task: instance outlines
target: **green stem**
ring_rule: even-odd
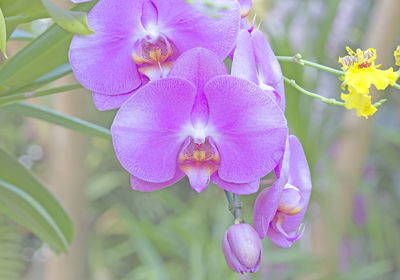
[[[233,200],[232,199],[231,193],[225,190],[224,190],[226,197],[230,205],[231,203],[232,205]]]
[[[322,96],[315,93],[310,92],[303,88],[298,85],[295,80],[287,78],[288,77],[283,77],[285,82],[290,85],[296,89],[300,92],[311,97],[316,98],[329,105],[345,106],[344,105],[344,103],[332,98],[327,98]]]
[[[73,84],[71,85],[63,86],[45,90],[33,92],[27,92],[4,96],[0,96],[0,106],[8,105],[8,104],[27,99],[37,97],[45,96],[54,94],[68,91],[80,88],[82,88],[82,85],[78,84]]]
[[[234,217],[234,222],[235,224],[242,223],[244,222],[242,216],[241,212],[242,204],[239,200],[239,196],[238,195],[233,193],[231,196],[231,193],[225,190],[224,190],[226,197],[229,203],[229,210],[232,214]],[[232,197],[233,194],[233,199]]]
[[[295,80],[287,78],[288,77],[283,77],[285,82],[290,85],[296,89],[300,92],[311,97],[318,99],[327,104],[330,105],[345,106],[344,102],[337,101],[336,99],[331,98],[327,98],[307,90],[298,85]],[[382,99],[377,102],[372,105],[377,108],[387,101],[387,99]]]
[[[288,56],[277,56],[277,60],[284,62],[291,62],[299,64],[303,66],[305,65],[308,66],[328,72],[332,73],[339,76],[343,76],[346,72],[339,70],[326,66],[310,61],[304,59],[303,60],[301,55],[300,54],[296,54],[296,55],[292,57]]]

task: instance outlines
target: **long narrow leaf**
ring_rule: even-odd
[[[59,25],[64,29],[70,32],[82,35],[89,35],[95,32],[89,28],[87,20],[87,15],[85,12],[81,12],[65,10],[54,4],[50,1],[46,0],[41,0],[42,3],[55,22]]]
[[[58,253],[65,252],[74,235],[74,228],[70,218],[60,203],[33,174],[2,149],[0,147],[0,210],[15,220],[29,229],[50,245],[54,251]]]
[[[12,91],[28,85],[37,79],[61,65],[67,63],[68,59],[68,51],[70,42],[73,34],[66,31],[57,25],[53,25],[41,35],[29,44],[17,54],[9,59],[0,69],[0,95],[5,95],[7,91]],[[84,11],[89,11],[96,1],[91,2],[78,5],[73,10]]]
[[[100,126],[80,119],[75,117],[65,115],[46,108],[35,105],[24,103],[18,103],[2,107],[2,109],[9,111],[15,112],[26,116],[35,118],[39,119],[58,125],[92,136],[107,139],[111,139],[111,135],[110,130]]]
[[[83,87],[79,84],[71,84],[73,85],[68,85],[49,89],[35,92],[26,92],[10,95],[4,96],[0,96],[0,107],[3,106],[10,104],[15,103],[22,100],[31,98],[45,96],[63,92],[69,91]]]
[[[4,16],[1,7],[0,10],[0,50],[7,59],[6,52],[6,42],[7,38],[6,27]]]

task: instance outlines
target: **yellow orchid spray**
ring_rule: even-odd
[[[358,49],[355,52],[348,47],[346,49],[350,55],[344,57],[340,57],[338,61],[342,64],[342,68],[345,73],[343,85],[343,89],[347,86],[349,93],[347,94],[342,93],[341,97],[345,102],[345,107],[348,109],[356,109],[358,116],[362,116],[366,118],[374,114],[377,110],[371,103],[371,97],[369,93],[369,90],[372,84],[379,90],[384,90],[389,85],[394,85],[398,77],[397,72],[394,72],[392,68],[385,70],[378,69],[381,65],[375,65],[376,53],[376,49],[370,48],[365,51]]]

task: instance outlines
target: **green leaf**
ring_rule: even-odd
[[[11,91],[16,91],[21,88],[25,87],[44,75],[61,65],[68,63],[68,53],[69,45],[73,35],[55,24],[53,25],[19,52],[8,60],[5,64],[0,67],[0,95],[8,94]],[[96,2],[94,1],[74,6],[74,10],[85,11],[89,11]],[[0,7],[2,0],[0,0]]]
[[[17,26],[21,24],[30,22],[37,19],[44,18],[48,17],[48,13],[42,4],[40,0],[0,0],[0,7],[3,12],[7,29],[7,38],[9,38],[12,33]]]
[[[87,20],[87,15],[85,12],[81,12],[65,10],[47,0],[41,0],[44,6],[47,10],[50,15],[58,25],[59,25],[64,29],[68,31],[76,34],[85,35],[89,35],[95,32],[89,28]]]
[[[1,7],[0,10],[0,50],[7,59],[6,50],[6,45],[7,37],[6,26],[4,17]]]
[[[39,119],[61,126],[92,136],[110,140],[111,136],[110,130],[100,126],[80,119],[75,117],[65,115],[46,108],[35,105],[30,104],[20,102],[22,103],[18,103],[2,107],[2,109],[9,111],[15,112],[26,116],[35,118]]]
[[[58,93],[65,92],[77,89],[82,88],[82,84],[76,83],[78,84],[67,85],[59,87],[38,91],[24,92],[16,94],[4,96],[0,96],[0,107],[3,106],[15,103],[22,100],[32,98],[39,97],[56,94]]]
[[[8,154],[4,150],[0,148],[0,210],[17,222],[25,226],[45,242],[57,253],[65,252],[71,242],[74,235],[74,228],[70,218],[60,203],[33,174]]]

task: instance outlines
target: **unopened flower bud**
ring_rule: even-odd
[[[261,241],[256,231],[249,225],[244,223],[232,225],[225,233],[223,239],[223,250],[227,264],[232,270],[241,274],[246,273],[244,272],[254,273],[258,270],[262,257],[262,246]]]

